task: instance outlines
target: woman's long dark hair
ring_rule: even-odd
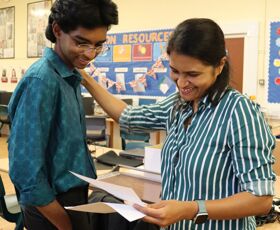
[[[192,18],[184,21],[178,25],[173,33],[170,38],[168,43],[167,50],[168,56],[173,52],[180,54],[189,56],[200,60],[204,63],[211,66],[216,67],[220,65],[222,58],[226,56],[226,52],[224,35],[222,30],[215,22],[210,19],[202,18]],[[221,73],[217,78],[215,82],[208,90],[209,97],[212,103],[215,105],[217,104],[221,96],[225,90],[228,86],[230,77],[230,65],[227,59]]]

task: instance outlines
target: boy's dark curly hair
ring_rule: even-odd
[[[53,33],[52,26],[54,21],[59,25],[63,32],[67,33],[80,27],[89,29],[106,26],[110,30],[110,26],[118,24],[118,10],[116,4],[110,0],[56,0],[53,4],[51,10],[48,21],[48,25],[46,29],[45,34],[47,39],[54,43],[56,42],[56,38]]]

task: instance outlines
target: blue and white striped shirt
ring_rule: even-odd
[[[257,105],[236,91],[231,89],[222,96],[217,106],[212,105],[207,95],[200,101],[198,110],[194,115],[191,104],[187,102],[179,104],[178,92],[173,94],[157,104],[140,107],[128,107],[123,113],[120,119],[121,128],[125,131],[129,129],[136,131],[145,130],[167,130],[167,136],[161,153],[162,193],[162,200],[175,200],[190,201],[199,199],[208,200],[222,199],[243,191],[247,191],[258,196],[274,194],[274,187],[275,175],[272,170],[273,159],[272,152],[275,145],[275,139],[271,133]],[[205,224],[195,225],[195,229],[256,229],[254,217],[248,217],[236,220],[208,220]],[[193,221],[184,220],[169,226],[169,230],[190,229]],[[183,123],[192,115],[192,120],[190,125],[186,127]]]

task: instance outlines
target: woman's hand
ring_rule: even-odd
[[[91,79],[90,80],[91,76],[86,73],[85,70],[81,69],[77,69],[77,71],[81,74],[82,78],[81,84],[86,87],[88,83]]]
[[[223,199],[215,200],[206,200],[206,207],[208,214],[208,219],[215,220],[226,220],[243,218],[249,216],[264,215],[268,213],[271,208],[272,202],[272,196],[256,196],[248,192],[241,192],[228,197]],[[165,200],[158,203],[149,205],[145,207],[140,206],[135,204],[133,206],[138,210],[142,212],[146,215],[143,219],[144,221],[158,225],[164,227],[184,219],[188,220],[192,220],[198,212],[198,205],[196,201],[187,201]]]
[[[158,203],[148,205],[145,207],[136,204],[132,205],[139,211],[145,214],[146,215],[143,219],[144,221],[164,227],[184,219],[189,219],[187,220],[193,219],[198,210],[198,205],[194,202],[188,202],[172,200],[165,200]]]
[[[123,111],[127,106],[127,104],[107,91],[107,89],[103,88],[99,83],[90,76],[83,70],[79,69],[78,71],[79,71],[82,77],[83,78],[81,83],[83,84],[88,91],[102,108],[103,108],[106,113],[117,122],[119,122],[119,119]]]

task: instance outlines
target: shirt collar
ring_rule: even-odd
[[[213,105],[210,99],[209,93],[200,99],[198,107],[199,110],[204,109],[207,107],[211,107]],[[190,102],[185,101],[182,99],[180,97],[179,93],[177,93],[178,99],[179,100],[178,105],[180,104],[181,108],[188,108],[192,107],[192,103]],[[226,93],[228,89],[228,87],[225,88],[225,89],[219,97],[218,100],[220,101],[222,98]],[[212,101],[219,95],[215,94],[214,94],[212,98]]]
[[[208,106],[212,106],[214,104],[211,102],[217,99],[219,101],[221,100],[226,93],[228,91],[229,87],[226,87],[223,92],[219,95],[218,96],[216,92],[212,97],[212,100],[210,100],[210,98],[209,94],[208,94],[201,98],[200,102],[199,103],[199,108],[202,105],[204,105],[204,107]]]
[[[209,95],[204,95],[206,96],[202,97],[199,103],[199,107],[202,107],[200,106],[205,107],[207,107],[205,106],[211,105],[210,98],[209,100]]]
[[[81,81],[82,79],[81,75],[79,73],[76,69],[71,70],[64,62],[54,50],[50,48],[46,47],[43,55],[45,58],[49,60],[55,69],[59,74],[62,78],[73,77],[73,76],[77,77],[77,80]]]

